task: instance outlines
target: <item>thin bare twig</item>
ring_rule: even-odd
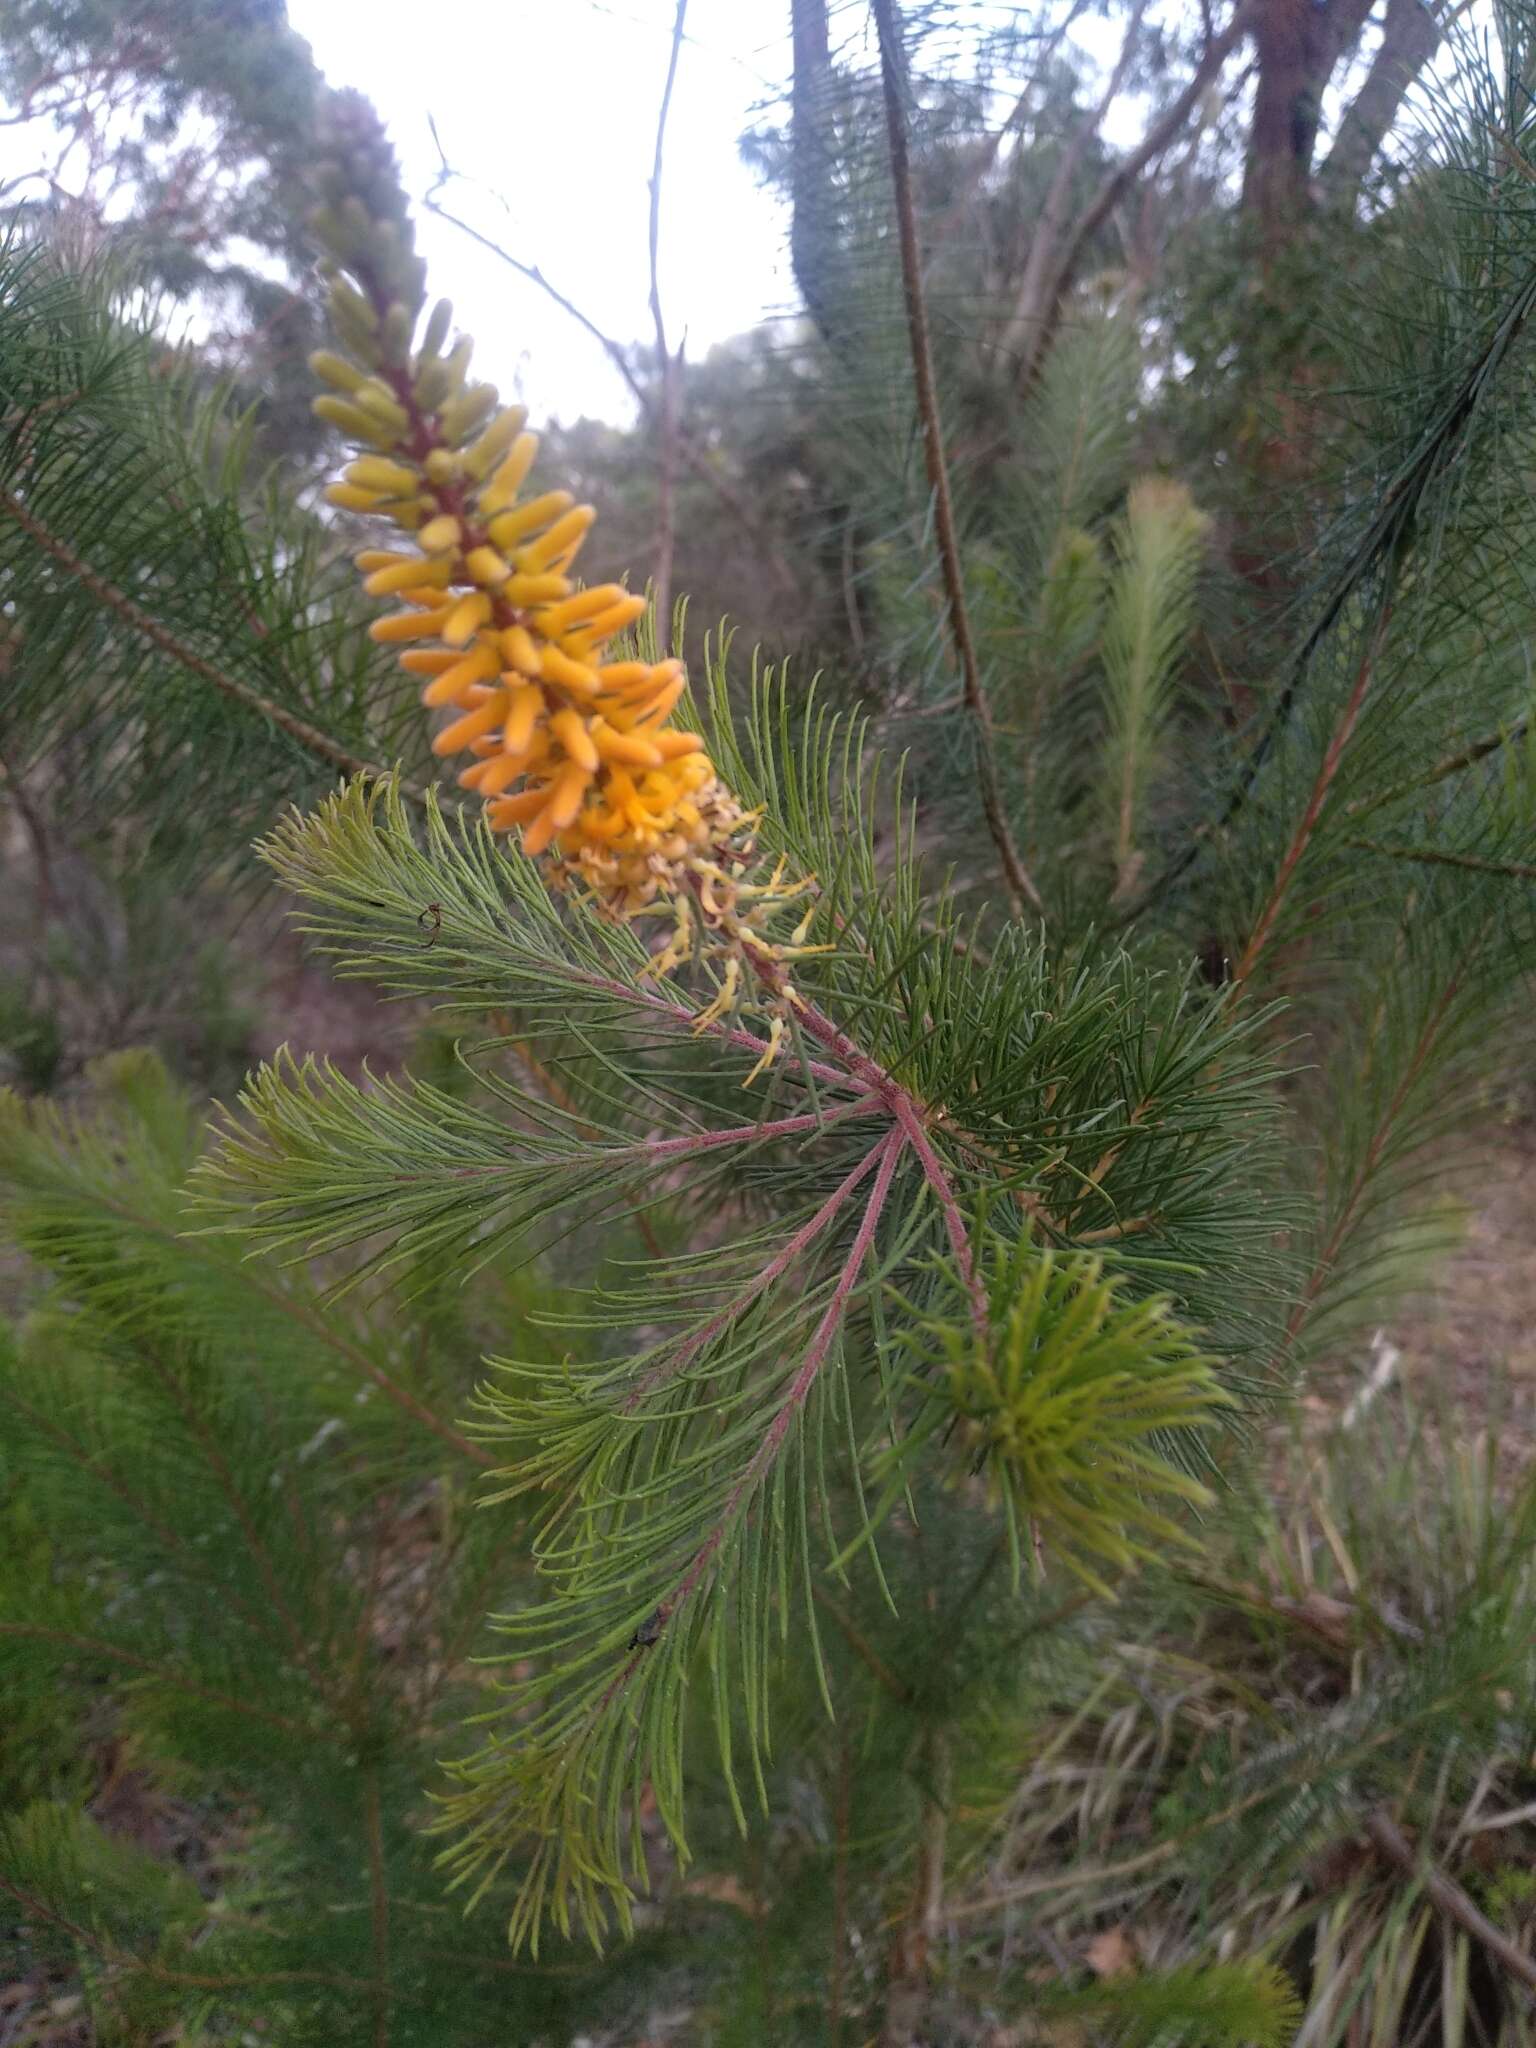
[[[948,623],[961,675],[966,706],[974,728],[981,799],[988,828],[1001,862],[1012,915],[1022,917],[1026,903],[1043,913],[1043,901],[1014,844],[1005,813],[993,747],[992,721],[970,624],[950,492],[929,335],[901,91],[901,51],[891,0],[871,0],[880,46],[882,80],[913,374],[930,490],[933,496],[935,533],[948,608]]]
[[[461,176],[444,159],[436,178],[423,200],[423,205],[541,290],[599,344],[620,375],[645,419],[655,422],[658,410],[655,398],[637,375],[622,344],[607,334],[536,265],[526,263],[443,204],[436,195],[440,186]],[[678,458],[706,485],[757,546],[759,561],[779,585],[783,595],[798,598],[802,593],[800,580],[783,558],[776,539],[743,494],[723,474],[711,454],[679,427],[676,444]]]
[[[1367,1816],[1363,1830],[1375,1848],[1401,1871],[1421,1882],[1426,1895],[1440,1913],[1467,1932],[1508,1974],[1529,1991],[1536,1993],[1536,1962],[1488,1919],[1460,1886],[1415,1851],[1393,1817],[1383,1808]]]
[[[1296,869],[1316,830],[1344,752],[1352,737],[1372,681],[1376,665],[1392,615],[1390,606],[1384,608],[1358,669],[1353,687],[1331,736],[1301,818],[1286,849],[1269,894],[1232,975],[1231,998],[1239,995],[1269,943]]]
[[[1028,337],[1015,374],[1026,384],[1040,363],[1059,322],[1062,304],[1084,251],[1130,186],[1172,143],[1237,43],[1252,25],[1257,9],[1252,3],[1237,10],[1225,29],[1210,40],[1183,91],[1147,130],[1138,146],[1126,155],[1104,179],[1095,194],[1060,242],[1060,251],[1041,300],[1040,315]]]
[[[1451,866],[1463,870],[1525,880],[1536,879],[1536,864],[1498,860],[1424,845],[1394,846],[1361,837],[1350,837],[1343,842],[1350,847],[1388,858],[1414,863]]]
[[[655,549],[652,578],[654,611],[660,652],[666,653],[671,643],[671,594],[675,537],[675,483],[679,448],[681,393],[681,345],[675,358],[669,348],[659,286],[659,253],[661,186],[665,136],[683,37],[688,0],[677,0],[668,68],[659,110],[652,175],[649,184],[650,201],[648,242],[650,285],[649,300],[654,326],[660,397]]]
[[[1479,762],[1506,746],[1523,740],[1530,729],[1530,720],[1523,715],[1508,727],[1446,755],[1421,774],[1398,783],[1369,797],[1354,799],[1345,806],[1345,816],[1365,815],[1403,796],[1412,794]]]

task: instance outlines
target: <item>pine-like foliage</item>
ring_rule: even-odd
[[[16,775],[39,763],[48,812],[78,834],[109,835],[122,859],[198,874],[243,847],[285,802],[317,795],[342,774],[423,754],[420,731],[340,578],[325,530],[291,499],[292,481],[260,471],[246,423],[223,400],[200,397],[193,365],[157,341],[152,319],[130,317],[113,274],[66,275],[45,252],[14,238],[0,256],[0,587],[5,599],[0,750]]]

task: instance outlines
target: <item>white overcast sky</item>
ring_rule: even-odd
[[[452,164],[483,189],[461,181],[448,199],[456,211],[542,271],[619,342],[649,338],[648,193],[657,115],[670,49],[675,0],[288,0],[289,18],[333,86],[353,85],[370,96],[387,124],[412,196],[425,192],[439,163],[428,122],[434,119]],[[737,144],[756,107],[788,80],[788,0],[691,0],[666,140],[660,266],[664,312],[673,345],[685,330],[691,357],[793,302],[781,210],[741,162]],[[628,394],[599,346],[538,290],[440,220],[420,211],[417,236],[435,295],[453,299],[456,316],[477,341],[477,367],[527,402],[536,417],[629,416]]]

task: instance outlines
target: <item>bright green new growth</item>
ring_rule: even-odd
[[[1172,1546],[1194,1544],[1188,1530],[1153,1504],[1158,1497],[1192,1506],[1209,1506],[1210,1492],[1168,1458],[1169,1448],[1212,1428],[1235,1403],[1218,1376],[1217,1361],[1202,1355],[1165,1300],[1126,1299],[1124,1277],[1106,1273],[1097,1256],[1058,1254],[987,1232],[982,1254],[991,1311],[985,1345],[941,1296],[938,1316],[922,1303],[896,1298],[907,1325],[900,1342],[916,1355],[919,1369],[911,1384],[924,1403],[891,1461],[904,1471],[920,1456],[934,1459],[948,1442],[1003,1507],[1015,1574],[1030,1537],[1105,1598],[1114,1594],[1098,1566],[1126,1571]]]
[[[1131,487],[1115,536],[1116,561],[1109,583],[1103,642],[1107,722],[1104,774],[1115,871],[1114,898],[1123,901],[1133,894],[1145,860],[1143,840],[1147,802],[1167,732],[1174,683],[1193,621],[1195,581],[1207,522],[1180,483],[1145,478]]]

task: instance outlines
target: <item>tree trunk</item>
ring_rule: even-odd
[[[1361,88],[1341,120],[1330,151],[1318,175],[1325,203],[1342,214],[1354,213],[1364,183],[1410,87],[1439,46],[1441,25],[1424,0],[1388,0],[1382,40]]]
[[[1258,76],[1242,200],[1243,209],[1257,224],[1261,248],[1266,256],[1274,256],[1292,240],[1312,209],[1312,167],[1324,92],[1341,55],[1357,41],[1369,11],[1369,0],[1261,0],[1253,20]]]

